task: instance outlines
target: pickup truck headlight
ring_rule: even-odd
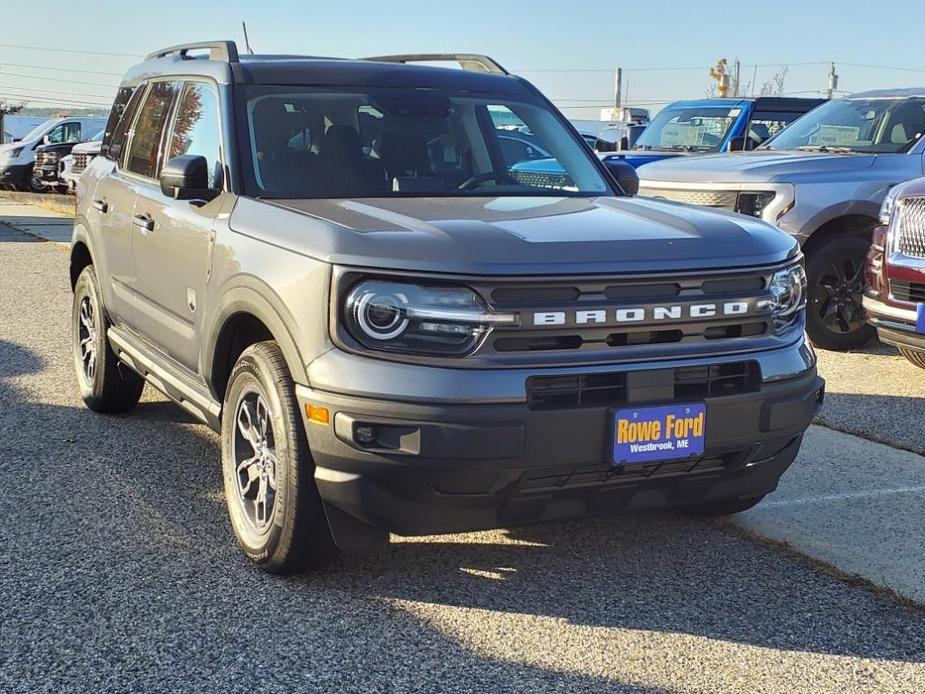
[[[889,226],[891,222],[894,209],[897,201],[905,186],[904,184],[898,184],[891,187],[888,191],[882,203],[879,214],[879,220],[881,224]]]
[[[514,314],[497,314],[488,312],[481,298],[473,290],[463,287],[424,285],[365,279],[353,287],[347,295],[343,309],[343,320],[350,335],[368,349],[414,354],[441,356],[463,356],[474,350],[484,335],[496,324],[517,322]]]
[[[779,334],[785,331],[797,321],[807,305],[807,276],[801,263],[778,271],[771,276],[768,288],[771,297],[762,304],[771,314],[775,330]]]
[[[738,194],[736,204],[736,212],[756,217],[761,219],[764,209],[776,198],[776,193],[772,191],[761,191],[759,192],[742,192]]]

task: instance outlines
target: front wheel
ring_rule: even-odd
[[[250,560],[270,573],[286,574],[323,566],[335,554],[336,550],[314,479],[314,467],[289,371],[277,343],[268,341],[251,346],[244,351],[233,368],[224,399],[222,421],[222,455],[225,496],[232,525],[240,545]]]
[[[862,307],[864,262],[870,245],[868,241],[856,236],[846,236],[830,241],[809,255],[807,262],[808,290],[807,323],[807,334],[817,348],[832,350],[845,350],[860,347],[872,339],[876,330],[866,322],[866,316]]]
[[[922,352],[900,347],[899,350],[902,355],[911,363],[917,367],[925,369],[925,352]]]

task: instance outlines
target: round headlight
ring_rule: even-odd
[[[355,285],[347,294],[342,310],[344,325],[351,337],[365,347],[376,350],[429,355],[462,356],[472,351],[494,324],[515,321],[517,316],[491,313],[476,292],[465,287],[425,285],[375,280],[364,280]]]
[[[781,333],[787,330],[798,320],[807,303],[807,279],[805,271],[802,265],[795,265],[776,272],[771,276],[768,287],[770,298],[759,305],[764,307],[771,315],[775,331]]]

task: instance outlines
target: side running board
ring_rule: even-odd
[[[220,430],[221,403],[215,400],[203,385],[195,382],[174,366],[158,359],[144,344],[142,340],[127,331],[114,326],[109,328],[107,336],[120,361],[142,376],[152,385],[189,413],[215,430]]]

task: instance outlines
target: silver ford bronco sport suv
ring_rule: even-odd
[[[268,571],[289,572],[319,566],[338,549],[363,549],[386,543],[391,532],[407,535],[465,531],[655,506],[675,506],[706,515],[746,510],[771,491],[794,458],[823,393],[812,349],[804,340],[805,277],[798,244],[760,220],[630,196],[638,180],[626,164],[602,165],[564,118],[534,87],[483,56],[396,56],[357,60],[239,55],[233,42],[213,42],[159,50],[125,75],[109,120],[102,151],[80,179],[71,260],[74,362],[83,399],[96,412],[124,412],[136,405],[146,381],[221,434],[224,489],[232,526],[247,556]],[[551,154],[568,174],[554,186],[519,173],[498,140],[514,129]],[[419,63],[458,61],[463,70]]]
[[[792,234],[802,245],[809,282],[808,334],[816,347],[839,350],[860,347],[874,336],[874,328],[866,323],[862,302],[865,259],[884,197],[894,185],[925,174],[925,88],[871,91],[829,101],[806,114],[754,151],[676,159],[649,164],[640,169],[640,194],[735,211],[760,218]]]

